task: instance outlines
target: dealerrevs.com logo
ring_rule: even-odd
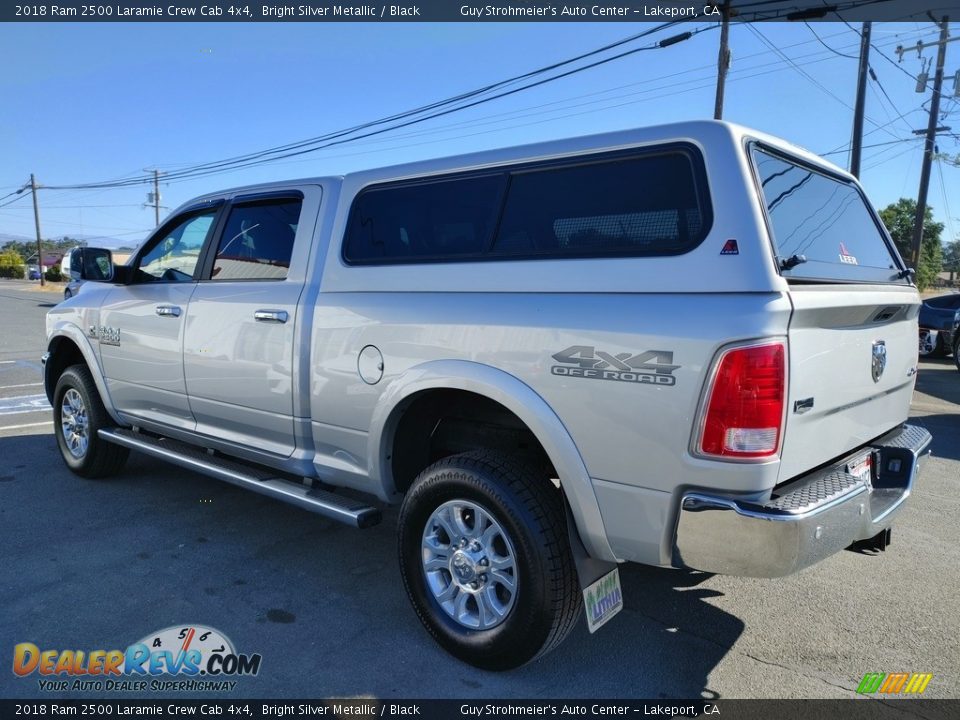
[[[185,625],[168,627],[122,649],[103,650],[43,649],[28,641],[14,646],[13,673],[21,677],[38,676],[39,690],[48,692],[63,691],[188,691],[232,691],[237,684],[237,677],[258,675],[262,655],[238,653],[229,639],[216,629],[199,625]]]

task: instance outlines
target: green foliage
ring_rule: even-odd
[[[0,278],[21,279],[25,277],[25,269],[22,257],[17,252],[10,250],[0,251]]]
[[[943,266],[944,270],[955,272],[960,271],[960,240],[954,240],[944,245],[943,260]]]
[[[52,282],[58,282],[63,280],[63,276],[60,269],[60,265],[55,265],[46,270],[44,274],[45,279]]]
[[[54,240],[47,239],[42,241],[42,247],[45,252],[57,252],[69,250],[79,245],[84,245],[84,242],[68,236]],[[35,240],[28,241],[9,241],[3,246],[3,250],[11,250],[16,252],[23,258],[35,257],[37,250],[37,244]]]
[[[941,237],[944,225],[933,220],[932,210],[928,205],[925,209],[923,239],[921,245],[920,261],[917,270],[916,281],[918,288],[922,290],[933,284],[942,268],[943,262],[943,254],[941,244]],[[902,198],[897,203],[891,204],[879,212],[881,218],[892,237],[901,255],[909,266],[911,262],[912,252],[911,247],[914,221],[917,208],[915,200]]]

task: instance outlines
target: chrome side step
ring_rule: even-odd
[[[179,441],[148,435],[125,428],[99,429],[98,436],[109,442],[114,443],[288,503],[337,521],[363,529],[378,524],[381,519],[380,510],[358,501],[318,488],[312,488],[286,478],[282,474],[266,468],[211,454],[200,448]]]

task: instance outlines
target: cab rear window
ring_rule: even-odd
[[[787,278],[831,281],[908,282],[900,276],[901,264],[860,188],[852,182],[755,145],[752,154],[770,231],[782,274]]]

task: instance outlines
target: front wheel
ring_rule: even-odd
[[[524,461],[494,451],[474,451],[442,459],[422,472],[406,496],[399,517],[399,547],[401,572],[406,591],[422,623],[438,643],[456,657],[482,669],[503,670],[518,667],[552,650],[564,640],[580,614],[581,598],[567,533],[562,493]]]
[[[53,415],[56,438],[64,461],[70,470],[81,476],[89,478],[105,477],[120,472],[129,454],[128,449],[102,440],[98,434],[99,429],[113,426],[110,417],[103,405],[90,371],[85,365],[77,364],[66,369],[59,378],[54,392]]]

